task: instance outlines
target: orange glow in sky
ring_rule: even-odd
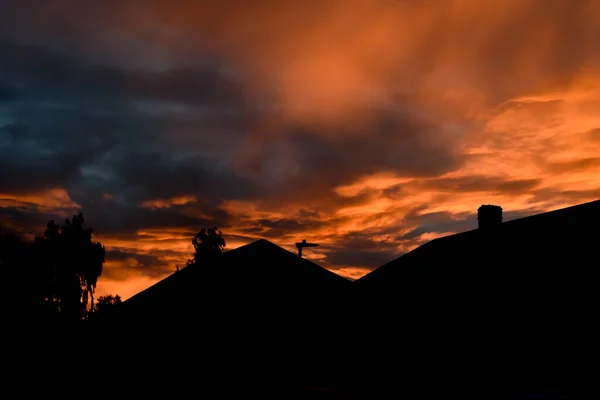
[[[600,3],[589,1],[533,0],[315,1],[215,2],[161,1],[134,7],[127,3],[84,16],[91,29],[79,38],[58,38],[50,44],[65,54],[84,54],[89,65],[110,65],[132,72],[109,88],[136,106],[120,112],[135,121],[137,138],[125,146],[127,123],[118,121],[110,151],[103,148],[92,165],[79,166],[81,180],[54,177],[36,188],[0,181],[0,223],[27,231],[42,228],[50,217],[60,219],[81,209],[109,252],[104,273],[98,284],[97,295],[118,293],[125,299],[166,276],[191,258],[193,233],[203,227],[216,225],[225,232],[228,250],[263,237],[295,253],[294,242],[304,239],[322,244],[304,256],[351,280],[434,238],[476,228],[475,210],[482,204],[500,204],[507,219],[600,199]],[[38,28],[32,35],[55,32],[66,8],[77,6],[66,0],[43,6],[30,16]],[[186,72],[190,65],[219,66],[219,73],[236,82],[203,97],[217,80],[189,89],[199,78]],[[100,129],[99,137],[112,130],[100,124],[111,113],[90,112],[77,132]],[[66,163],[96,146],[91,138],[76,151],[64,150]],[[119,151],[137,146],[149,149],[144,157],[119,156]],[[163,85],[141,76],[180,71]],[[53,102],[45,98],[27,112],[43,115]],[[15,151],[31,152],[31,132]],[[21,131],[5,128],[7,139]],[[10,123],[0,113],[0,129]],[[101,43],[90,49],[85,40]],[[54,149],[35,157],[44,160]],[[4,86],[0,79],[0,111]],[[75,32],[82,27],[66,22]],[[106,79],[100,72],[88,76]]]

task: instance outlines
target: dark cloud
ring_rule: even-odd
[[[344,235],[340,238],[336,246],[327,246],[326,256],[323,265],[334,269],[338,267],[358,267],[370,269],[374,269],[401,255],[397,248],[398,242],[391,240],[374,240],[371,232],[365,231],[363,232],[351,232]]]
[[[101,221],[100,228],[109,232],[121,229],[126,231],[148,226],[180,224],[190,226],[212,221],[179,214],[173,210],[147,211],[138,207],[143,201],[193,194],[202,200],[197,213],[212,212],[221,223],[228,223],[227,216],[215,206],[222,199],[256,196],[255,186],[225,163],[231,149],[231,134],[242,135],[241,126],[246,99],[243,88],[217,71],[206,67],[183,67],[161,71],[137,70],[90,64],[75,53],[61,53],[41,45],[19,44],[0,37],[0,89],[9,88],[1,80],[16,82],[24,93],[22,101],[6,109],[4,113],[10,122],[0,127],[0,192],[9,193],[41,192],[56,187],[65,188],[86,214]],[[105,194],[115,195],[121,203],[110,205],[100,201]]]
[[[374,269],[392,260],[398,256],[398,252],[393,250],[355,250],[351,248],[336,248],[326,255],[326,263],[336,266],[353,267],[365,267],[370,269]]]
[[[600,158],[592,157],[570,161],[554,163],[548,164],[548,171],[555,173],[567,173],[578,171],[591,169],[600,165]]]
[[[595,188],[587,190],[562,190],[559,188],[545,188],[533,192],[529,202],[533,204],[540,202],[547,204],[552,207],[559,206],[564,206],[565,203],[575,204],[600,199],[600,189]]]
[[[140,230],[170,228],[187,228],[194,230],[207,226],[230,226],[230,218],[224,210],[199,206],[194,208],[198,216],[187,215],[181,211],[183,207],[163,208],[154,210],[125,204],[120,204],[110,200],[92,202],[83,204],[82,211],[89,219],[91,225],[95,227],[95,231],[101,234],[123,235],[136,232]]]
[[[305,166],[316,175],[325,174],[329,171],[335,171],[336,175],[343,181],[361,174],[368,174],[383,170],[389,170],[413,176],[433,176],[457,167],[461,160],[458,154],[453,153],[452,149],[445,147],[442,140],[436,141],[430,139],[442,132],[443,127],[431,122],[398,110],[391,110],[375,114],[371,122],[366,126],[355,128],[358,132],[341,133],[328,141],[315,135],[301,143],[301,151],[305,156]]]
[[[14,143],[0,150],[0,168],[3,172],[0,178],[0,189],[6,193],[15,193],[40,192],[50,188],[63,186],[79,177],[79,167],[85,159],[85,155],[79,152],[73,153],[67,150],[51,153],[43,152],[33,155],[35,151],[34,144],[25,142],[25,143]]]
[[[509,195],[532,191],[542,183],[542,179],[505,179],[498,177],[492,177],[481,175],[469,175],[458,178],[434,178],[424,179],[392,186],[381,191],[387,198],[396,199],[400,199],[414,192],[413,189],[421,189],[439,192],[438,201],[447,200],[453,196],[462,193],[483,192]]]
[[[133,99],[157,99],[163,102],[169,102],[180,103],[198,106],[207,105],[214,109],[218,106],[229,108],[243,107],[247,99],[244,98],[244,89],[241,84],[225,77],[222,73],[208,67],[201,67],[191,68],[179,68],[158,72],[137,72],[130,75],[126,81],[125,94]]]
[[[594,141],[600,141],[600,128],[595,128],[585,133],[585,137]]]
[[[420,213],[417,209],[407,214],[404,219],[405,223],[409,226],[419,226],[418,230],[423,233],[438,232],[459,232],[477,228],[477,209],[470,213],[465,213],[455,214],[448,212]],[[406,235],[405,239],[414,238],[414,231]]]
[[[211,65],[181,66],[159,71],[148,69],[137,69],[133,70],[121,67],[91,64],[84,59],[70,53],[60,53],[40,45],[21,44],[5,41],[0,36],[0,73],[25,89],[35,90],[36,99],[53,100],[59,99],[66,100],[73,97],[84,103],[90,102],[110,104],[110,100],[118,99],[120,104],[125,101],[172,103],[177,105],[221,107],[228,108],[243,107],[246,100],[244,89],[240,83],[228,78]],[[4,83],[0,88],[0,94],[6,93],[7,98],[12,94],[16,97],[16,90]]]
[[[460,192],[493,192],[509,194],[514,193],[520,193],[531,190],[540,184],[542,180],[534,179],[516,179],[506,180],[499,178],[482,176],[469,176],[458,178],[452,178],[430,179],[423,182],[422,185],[426,187],[443,191]]]
[[[496,191],[502,193],[507,193],[511,194],[516,193],[521,193],[525,192],[530,191],[542,183],[542,179],[516,179],[503,182],[498,185]]]
[[[432,140],[444,129],[430,121],[402,112],[401,109],[377,112],[367,125],[345,127],[345,131],[326,132],[305,126],[282,126],[280,135],[270,134],[260,141],[260,146],[254,145],[252,136],[246,138],[249,148],[257,150],[241,159],[241,165],[246,169],[261,177],[266,184],[272,187],[273,201],[280,201],[283,196],[299,202],[313,198],[317,192],[321,194],[331,192],[334,187],[350,183],[360,176],[384,170],[396,172],[403,175],[422,177],[431,177],[456,168],[462,163],[462,157],[442,140]]]
[[[28,126],[24,124],[7,124],[7,125],[0,127],[0,135],[7,136],[8,139],[15,140],[27,140],[30,136],[30,130]]]
[[[139,266],[144,267],[150,267],[156,263],[156,257],[152,255],[135,253],[121,250],[110,250],[106,253],[109,255],[110,260],[117,262],[121,261],[125,261],[133,259],[137,262]]]
[[[249,233],[260,234],[260,236],[268,238],[276,238],[300,232],[304,232],[312,229],[317,230],[325,226],[329,222],[324,222],[313,219],[305,219],[301,221],[290,218],[283,218],[279,219],[265,219],[251,220],[248,227],[240,227],[241,230]]]
[[[304,211],[305,218],[275,218],[271,219],[261,218],[257,219],[250,215],[242,216],[243,224],[236,224],[233,219],[233,226],[228,226],[239,232],[258,237],[266,238],[269,240],[275,240],[294,235],[302,232],[313,231],[317,232],[331,223],[331,220],[319,220],[314,213]]]
[[[18,90],[13,87],[6,84],[4,84],[0,83],[0,105],[4,103],[9,103],[17,100],[20,98]]]
[[[111,155],[109,167],[112,173],[121,184],[118,188],[120,193],[131,193],[131,197],[139,202],[148,199],[172,197],[183,194],[195,194],[205,200],[217,201],[221,199],[234,199],[244,196],[253,196],[256,187],[251,182],[224,166],[220,167],[214,164],[218,161],[197,155],[185,157],[178,160],[158,152],[148,153],[134,153],[124,152],[120,154],[115,152]],[[110,185],[106,190],[111,190]]]
[[[57,222],[61,222],[65,217],[57,215],[54,211],[50,213],[35,209],[28,211],[27,208],[22,205],[18,207],[10,206],[0,207],[0,226],[1,226],[12,231],[18,231],[31,238],[42,235],[47,224],[50,220],[54,220]]]
[[[318,228],[311,223],[301,223],[297,220],[293,219],[286,219],[272,220],[262,219],[257,221],[256,220],[256,225],[260,226],[263,230],[261,234],[268,238],[280,237],[286,234],[292,233],[305,230],[309,227]]]
[[[541,213],[546,211],[538,207],[531,207],[515,211],[503,211],[503,222],[511,221],[512,220],[522,218]]]
[[[428,231],[424,228],[418,227],[420,228],[415,228],[406,233],[402,234],[397,238],[401,241],[413,240],[416,239],[423,234],[427,232]]]

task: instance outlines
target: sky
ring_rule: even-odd
[[[501,205],[507,220],[600,198],[600,2],[580,0],[342,0],[237,1],[129,0],[99,2],[88,0],[0,0],[0,227],[28,236],[41,235],[48,220],[61,220],[81,211],[108,253],[96,295],[118,294],[125,299],[175,271],[192,255],[191,237],[202,227],[216,226],[224,232],[229,250],[262,237],[295,252],[294,243],[305,238],[322,246],[305,250],[305,257],[352,280],[432,239],[477,227],[476,210],[482,204]]]

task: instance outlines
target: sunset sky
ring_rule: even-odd
[[[82,211],[108,252],[96,295],[112,293],[127,298],[169,274],[192,256],[191,236],[202,227],[217,225],[226,235],[228,250],[262,237],[293,251],[297,240],[321,243],[321,247],[307,250],[304,256],[345,277],[356,278],[428,240],[477,227],[476,210],[483,203],[503,206],[505,220],[600,198],[600,1],[570,0],[338,0],[233,1],[137,0],[106,1],[70,0],[0,0],[0,226],[29,236],[42,234],[46,223]]]

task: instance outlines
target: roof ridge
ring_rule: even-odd
[[[327,276],[331,279],[337,278],[340,281],[352,282],[350,280],[338,274],[311,260],[300,257],[296,254],[264,238],[260,238],[251,242],[227,251],[223,252],[221,258],[225,258],[221,261],[226,263],[237,258],[254,257],[268,257],[274,254],[275,258],[288,257],[281,260],[282,264],[294,266],[302,270],[306,269],[316,275],[316,282]],[[173,281],[183,278],[189,274],[194,274],[198,266],[193,264],[183,268],[179,271],[174,272],[159,281],[137,293],[123,302],[130,302],[150,294],[159,288],[164,287],[164,284]]]
[[[300,258],[303,262],[312,264],[325,270],[331,272],[321,265],[309,259],[304,258],[299,256],[293,252],[288,250],[281,246],[266,239],[262,238],[257,240],[256,240],[238,248],[230,250],[231,251],[255,244],[261,243],[265,243],[281,251],[294,257]],[[339,275],[334,273],[335,275]]]
[[[407,260],[411,254],[415,254],[425,247],[433,243],[447,243],[454,239],[459,240],[459,238],[468,237],[472,235],[476,235],[482,230],[479,228],[472,229],[433,239],[422,244],[414,249],[399,256],[383,264],[357,279],[353,282],[359,283],[368,282],[374,277],[378,277],[385,270],[396,265],[401,260]],[[587,207],[596,206],[600,206],[600,199],[585,202],[553,210],[541,212],[509,220],[500,224],[498,228],[506,227],[508,229],[523,229],[518,226],[523,223],[535,223],[540,219],[547,217],[552,220],[552,217],[560,216],[561,213],[567,213],[575,211],[585,213]]]

